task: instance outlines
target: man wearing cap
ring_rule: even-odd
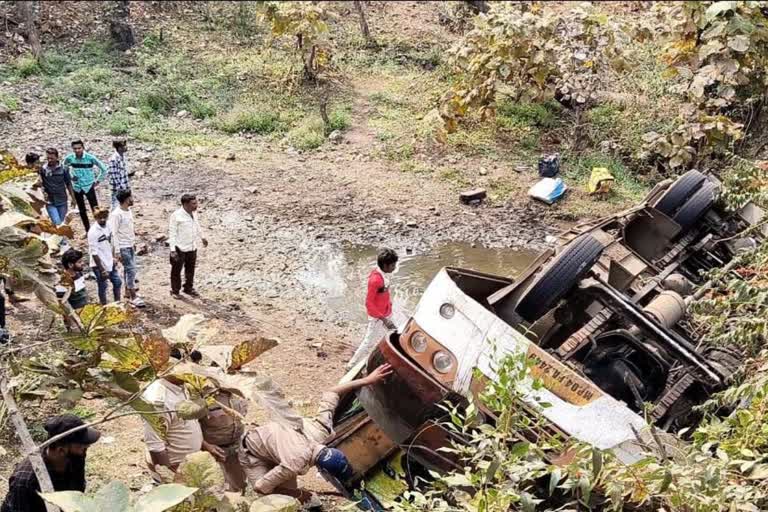
[[[70,434],[46,447],[43,452],[42,456],[52,481],[55,491],[85,491],[86,486],[85,473],[85,460],[88,448],[100,438],[100,432],[92,428],[85,428]],[[17,465],[9,479],[9,490],[0,508],[0,512],[46,512],[45,502],[38,495],[40,487],[28,456]],[[45,426],[49,439],[84,424],[77,416],[68,414],[54,417],[46,421]]]
[[[304,501],[309,498],[309,494],[298,489],[296,480],[297,476],[305,474],[314,465],[342,481],[349,479],[353,472],[346,457],[340,450],[327,447],[322,443],[331,432],[333,412],[341,395],[382,381],[392,373],[392,369],[387,363],[372,371],[365,377],[335,386],[323,395],[318,415],[313,420],[305,420],[303,428],[299,431],[277,422],[272,422],[252,428],[243,436],[238,455],[249,483],[257,493],[264,495],[276,492],[292,496]]]

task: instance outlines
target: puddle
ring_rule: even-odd
[[[440,269],[446,266],[460,267],[513,278],[528,266],[537,253],[523,250],[505,249],[490,249],[463,243],[449,243],[434,247],[428,252],[407,254],[404,249],[394,248],[400,256],[397,270],[391,278],[394,306],[407,314],[413,311],[425,288]],[[376,263],[377,248],[368,246],[347,246],[341,247],[328,245],[323,247],[315,247],[313,258],[297,276],[299,282],[311,291],[321,293],[327,307],[346,321],[363,324],[367,321],[364,305],[367,276]]]

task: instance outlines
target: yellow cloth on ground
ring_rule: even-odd
[[[592,169],[588,183],[587,190],[589,194],[596,194],[598,193],[603,194],[609,192],[615,179],[608,169],[603,167],[596,167]]]

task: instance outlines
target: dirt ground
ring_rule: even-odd
[[[223,325],[220,343],[234,342],[255,330],[282,339],[282,345],[258,359],[257,370],[272,376],[301,410],[309,411],[319,391],[338,380],[365,327],[347,320],[348,316],[297,277],[327,255],[327,248],[353,244],[425,252],[438,243],[458,241],[496,247],[540,248],[556,226],[541,220],[544,207],[523,199],[503,206],[461,206],[457,192],[450,184],[388,169],[386,162],[368,156],[373,138],[366,128],[365,108],[355,108],[354,128],[340,145],[328,145],[312,154],[278,151],[268,144],[233,137],[228,145],[174,156],[161,149],[131,141],[128,156],[134,175],[136,230],[149,253],[140,258],[140,290],[149,307],[140,313],[149,325],[170,326],[184,313],[201,313]],[[73,120],[42,105],[33,86],[18,91],[26,112],[14,122],[0,125],[3,143],[21,159],[26,152],[53,146],[64,152],[73,138],[84,138],[88,150],[106,161],[111,153],[111,138],[103,133],[82,133]],[[169,251],[160,237],[166,234],[168,215],[178,207],[178,198],[184,192],[196,193],[201,201],[200,216],[210,246],[200,251],[196,286],[203,296],[200,300],[175,300],[169,296]],[[134,417],[103,425],[104,439],[92,449],[87,466],[91,482],[120,478],[137,490],[150,482],[142,463],[141,423]],[[11,313],[10,325],[20,343],[29,340],[42,321],[33,304]],[[0,494],[18,456],[6,458],[0,463]],[[331,491],[330,487],[312,472],[304,480],[309,489]],[[79,216],[71,221],[76,230],[74,245],[86,248]],[[100,400],[85,400],[83,406],[96,413],[105,407]],[[102,205],[108,201],[104,185],[99,190]],[[96,298],[94,281],[89,282],[89,293]]]

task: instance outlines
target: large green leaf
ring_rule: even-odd
[[[64,512],[101,512],[104,510],[97,507],[95,500],[78,491],[62,491],[51,493],[41,493],[40,496],[46,501],[59,507]],[[114,511],[117,512],[124,512],[125,509]]]
[[[113,511],[118,512],[130,510],[130,492],[127,486],[123,483],[119,481],[113,481],[100,488],[98,492],[94,495],[94,500],[97,510],[106,511]]]
[[[167,425],[162,419],[161,415],[155,414],[157,410],[153,405],[140,398],[136,398],[128,404],[131,408],[140,413],[144,413],[140,415],[142,416],[162,439],[165,439],[167,435]]]
[[[61,508],[63,512],[162,512],[182,502],[197,491],[197,489],[175,484],[160,485],[136,501],[135,505],[131,506],[130,493],[126,485],[119,481],[113,481],[101,488],[92,497],[78,491],[66,491],[50,493],[40,493],[44,500]]]
[[[155,488],[137,501],[133,508],[134,512],[162,512],[182,502],[195,493],[198,489],[177,484],[166,484]]]

